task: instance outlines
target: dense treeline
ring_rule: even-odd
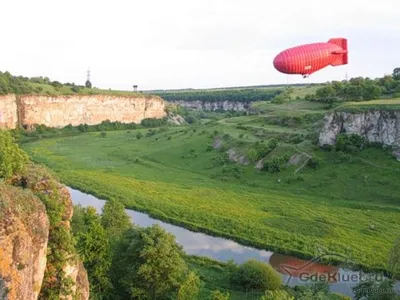
[[[7,72],[0,72],[0,94],[4,95],[9,93],[16,94],[39,94],[44,92],[44,87],[39,85],[47,85],[52,87],[56,90],[62,88],[60,87],[66,86],[70,88],[71,92],[78,93],[80,89],[86,88],[84,86],[80,86],[73,83],[69,83],[63,84],[57,81],[52,81],[47,77],[34,77],[30,78],[21,76],[14,76]]]
[[[153,94],[159,96],[164,99],[168,101],[195,101],[210,102],[229,101],[246,102],[261,101],[265,101],[270,100],[280,93],[282,91],[279,89],[274,89],[249,89],[205,90],[182,91],[172,92],[153,92]]]
[[[74,95],[78,94],[83,95],[101,94],[112,95],[126,95],[133,96],[150,97],[153,95],[127,91],[119,91],[108,89],[100,89],[92,86],[91,81],[86,81],[84,85],[67,82],[68,83],[62,83],[58,81],[53,81],[46,77],[38,76],[40,77],[34,77],[14,76],[8,72],[0,72],[0,95],[13,94],[21,95],[26,94],[34,94],[54,96],[61,95]]]
[[[400,68],[395,68],[392,75],[387,75],[381,78],[372,79],[368,78],[358,77],[352,78],[348,81],[334,81],[317,90],[315,94],[306,96],[306,100],[317,101],[327,103],[332,103],[342,101],[357,101],[370,100],[382,98],[400,98]]]

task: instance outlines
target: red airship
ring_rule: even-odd
[[[330,65],[333,66],[346,65],[348,62],[347,38],[333,38],[326,42],[314,43],[302,45],[284,50],[276,56],[273,62],[275,68],[279,71],[286,74],[299,74],[303,76],[303,78],[307,77],[313,73]]]

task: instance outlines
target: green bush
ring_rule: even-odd
[[[227,291],[227,293],[224,293],[218,290],[213,290],[208,299],[211,300],[228,300],[230,299],[230,295]]]
[[[363,137],[356,134],[340,134],[337,138],[335,146],[336,151],[340,151],[350,153],[358,152],[362,150],[366,146],[367,142],[366,141]]]
[[[22,171],[27,163],[28,163],[29,159],[28,155],[21,149],[20,149],[18,145],[14,143],[14,139],[8,131],[4,131],[0,130],[0,178],[8,178],[17,173]]]
[[[241,286],[247,290],[252,290],[265,291],[269,290],[273,291],[278,289],[282,284],[282,280],[279,274],[269,265],[259,261],[252,259],[250,259],[239,267],[233,274],[233,281]]]
[[[278,290],[274,291],[267,291],[265,295],[260,298],[260,300],[294,300],[295,298],[287,293],[286,291],[281,290]]]

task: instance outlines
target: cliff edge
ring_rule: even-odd
[[[87,273],[75,252],[70,225],[73,212],[73,205],[67,189],[56,181],[45,169],[32,165],[22,175],[13,178],[6,183],[0,181],[0,299],[14,300],[57,299],[76,299],[85,300],[89,299],[89,285]]]
[[[94,125],[99,124],[103,121],[108,120],[112,122],[131,123],[139,124],[143,119],[150,118],[162,118],[166,115],[164,102],[161,98],[154,96],[146,96],[100,95],[79,95],[57,96],[31,95],[4,95],[0,97],[0,128],[12,129],[19,125],[27,127],[37,124],[43,124],[49,127],[64,127],[70,124],[74,126],[82,124]]]

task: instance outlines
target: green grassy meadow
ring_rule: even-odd
[[[70,137],[49,138],[22,144],[33,160],[51,168],[65,184],[105,199],[116,198],[130,208],[146,212],[153,216],[190,229],[230,238],[244,244],[311,259],[321,247],[330,252],[346,255],[365,269],[387,270],[388,254],[396,238],[400,237],[400,165],[387,150],[373,148],[343,157],[334,151],[321,151],[313,142],[324,111],[320,104],[301,101],[294,101],[289,103],[264,105],[265,114],[236,117],[201,122],[188,126],[122,131],[109,131],[103,139],[98,132],[86,133]],[[224,152],[231,149],[244,155],[257,143],[266,144],[274,138],[279,141],[275,150],[268,154],[267,159],[286,154],[290,156],[303,153],[316,156],[321,160],[317,170],[306,166],[299,170],[300,165],[284,165],[279,173],[271,173],[255,169],[255,161],[245,166],[227,161]],[[215,141],[220,141],[220,148],[215,150]],[[143,138],[137,139],[137,132],[143,132]]]

